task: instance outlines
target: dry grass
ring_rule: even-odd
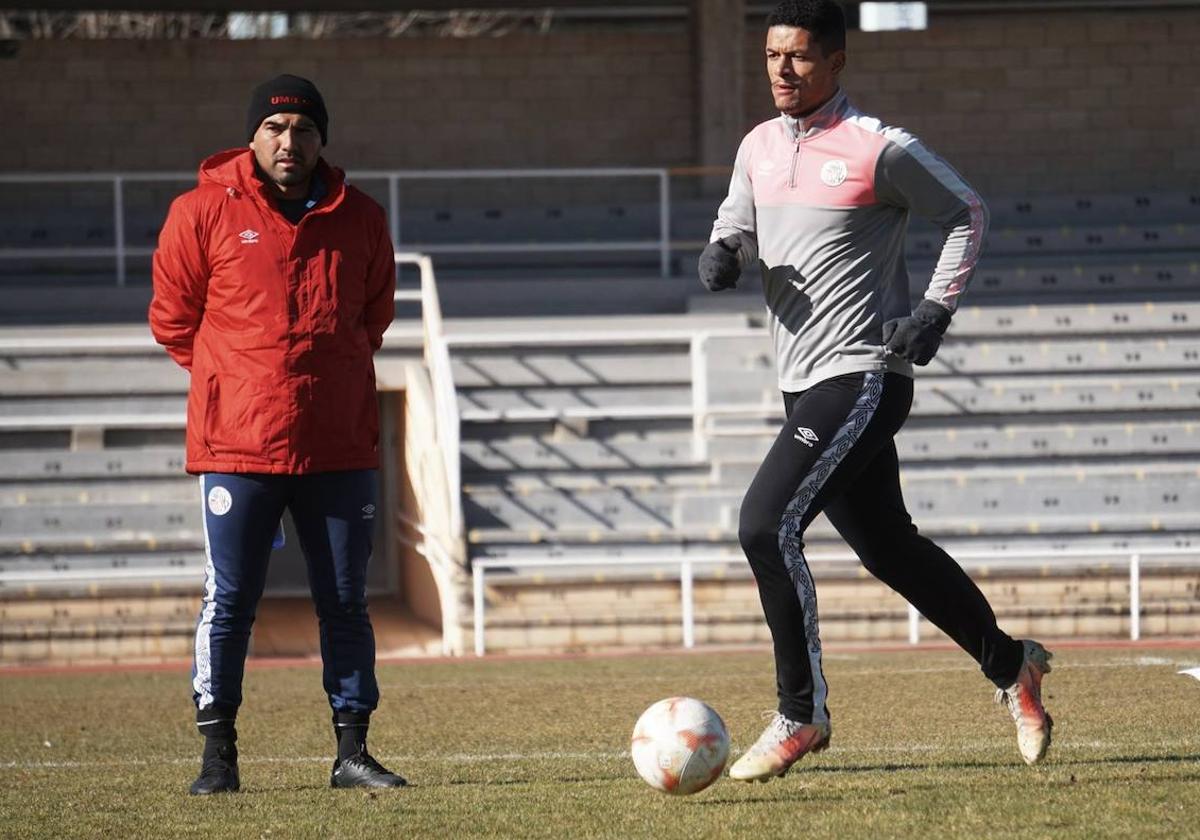
[[[759,652],[528,661],[498,660],[382,665],[384,701],[371,732],[372,751],[414,783],[409,789],[375,794],[327,789],[333,744],[318,671],[311,666],[250,669],[240,728],[242,793],[194,799],[185,792],[198,767],[199,740],[191,723],[188,679],[183,672],[0,674],[0,835],[16,837],[605,837],[1055,837],[1200,837],[1200,683],[1174,672],[1200,663],[1199,648],[1059,649],[1046,688],[1057,723],[1055,744],[1045,766],[1029,769],[1018,758],[1011,724],[966,656],[949,650],[827,654],[835,732],[832,750],[809,759],[785,779],[751,787],[724,780],[693,798],[670,798],[654,792],[637,778],[627,754],[629,731],[643,708],[663,696],[690,693],[717,707],[730,727],[735,749],[751,743],[774,696],[769,653]]]

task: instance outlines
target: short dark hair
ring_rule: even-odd
[[[777,5],[767,18],[767,29],[778,25],[804,29],[810,33],[826,55],[839,50],[844,50],[846,46],[846,28],[845,15],[840,4],[834,0],[785,0]]]

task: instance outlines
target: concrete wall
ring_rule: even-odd
[[[693,52],[688,32],[681,26],[669,31],[568,33],[471,40],[429,39],[254,42],[23,42],[15,58],[0,59],[0,112],[5,114],[3,170],[191,169],[208,152],[243,143],[244,101],[254,83],[284,69],[311,77],[324,89],[332,112],[330,159],[353,168],[644,165],[691,165],[698,160]],[[845,85],[863,109],[914,131],[990,194],[1195,188],[1200,171],[1200,11],[1162,11],[941,16],[928,33],[854,34]],[[746,38],[746,127],[770,114],[770,100],[761,65],[761,29],[751,23]]]

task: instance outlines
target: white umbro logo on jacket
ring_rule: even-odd
[[[259,232],[250,229],[246,229],[238,234],[238,236],[244,244],[257,244],[260,236]]]
[[[798,427],[797,432],[794,436],[794,439],[803,443],[811,448],[819,439],[818,435],[810,429],[805,427]]]

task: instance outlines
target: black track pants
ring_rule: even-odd
[[[871,573],[899,593],[980,663],[984,675],[1002,688],[1014,682],[1022,661],[1022,645],[1001,631],[985,597],[957,563],[935,544],[919,534],[903,504],[894,436],[908,416],[913,394],[913,380],[895,373],[855,373],[824,381],[803,392],[784,394],[788,419],[748,489],[740,511],[739,538],[753,570],[774,645],[780,713],[799,722],[828,721],[827,686],[822,672],[816,591],[803,552],[803,535],[810,522],[822,510]]]

